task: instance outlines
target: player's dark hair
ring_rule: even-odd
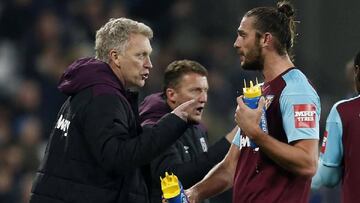
[[[290,56],[292,53],[292,48],[294,43],[295,33],[295,29],[296,27],[294,19],[294,10],[292,6],[289,2],[285,1],[277,2],[277,8],[271,7],[258,7],[251,10],[246,13],[244,17],[255,17],[254,28],[256,29],[262,34],[266,32],[270,32],[276,38],[275,43],[275,47],[277,51],[280,55],[285,55],[287,52]]]

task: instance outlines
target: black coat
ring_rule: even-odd
[[[110,68],[106,63],[90,58],[85,58],[74,62],[62,76],[58,89],[70,96],[60,110],[43,159],[35,178],[30,203],[50,202],[59,203],[70,202],[83,203],[145,203],[149,202],[147,175],[149,171],[149,162],[163,151],[168,146],[175,142],[188,126],[183,120],[173,114],[166,115],[154,128],[143,131],[138,121],[137,95],[126,92]],[[170,136],[165,132],[174,131]]]
[[[151,203],[161,203],[162,193],[160,183],[160,176],[164,176],[165,172],[170,172],[175,174],[185,189],[190,187],[202,179],[212,167],[222,160],[228,151],[230,144],[224,137],[209,148],[208,143],[207,129],[201,124],[190,126],[177,141],[151,163],[151,175],[152,179],[150,192],[151,196]],[[166,104],[164,96],[162,93],[156,93],[145,98],[145,99],[140,106],[140,119],[144,129],[151,129],[162,117],[171,111],[170,107]],[[167,134],[170,136],[172,132]]]

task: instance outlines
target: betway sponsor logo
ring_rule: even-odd
[[[254,151],[259,151],[259,147],[251,140],[248,138],[250,137],[244,136],[241,135],[241,139],[240,142],[241,148],[247,147],[251,147]]]
[[[295,127],[298,128],[312,128],[316,127],[316,106],[313,104],[296,104],[298,105],[294,105],[294,115]]]
[[[55,127],[55,128],[60,130],[64,132],[64,136],[67,136],[67,133],[70,125],[70,121],[64,118],[63,119],[63,115],[61,115],[57,122],[56,126]]]

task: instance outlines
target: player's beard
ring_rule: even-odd
[[[259,41],[261,39],[257,39],[255,42],[253,49],[252,49],[246,54],[244,63],[242,64],[242,68],[245,70],[258,70],[262,71],[264,68],[264,60],[262,56],[262,49],[261,49]]]

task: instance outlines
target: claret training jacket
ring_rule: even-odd
[[[69,96],[59,112],[42,162],[36,175],[32,190],[30,203],[83,203],[149,203],[147,175],[149,171],[149,162],[177,140],[187,128],[188,124],[174,114],[168,114],[159,121],[154,128],[143,130],[138,122],[137,95],[126,91],[107,63],[91,58],[83,58],[72,63],[62,76],[58,87],[61,91]],[[172,131],[171,135],[166,133]]]

